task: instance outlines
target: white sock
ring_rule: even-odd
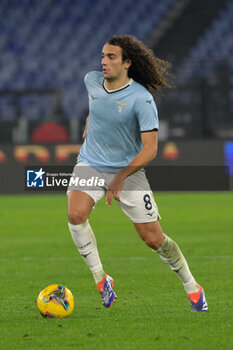
[[[75,244],[84,260],[89,267],[92,273],[95,280],[96,284],[102,280],[106,276],[102,266],[98,252],[97,247],[95,236],[89,224],[88,220],[80,225],[75,225],[68,223],[69,229]]]
[[[183,255],[178,246],[172,239],[165,235],[165,238],[162,244],[159,249],[155,250],[160,256],[160,257],[165,263],[169,265],[172,270],[175,271],[181,280],[184,286],[184,288],[187,294],[189,294],[194,293],[198,291],[199,287],[190,271],[186,260]]]

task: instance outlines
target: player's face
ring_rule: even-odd
[[[127,76],[128,76],[128,69],[130,65],[131,64],[127,61],[123,62],[122,59],[122,51],[121,47],[113,45],[107,44],[105,44],[102,51],[102,62],[101,60],[102,67],[102,71],[106,80],[115,80],[123,78]]]

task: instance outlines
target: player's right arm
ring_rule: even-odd
[[[89,114],[86,119],[86,122],[84,131],[82,137],[84,141],[86,136],[87,131],[87,127],[89,118]]]

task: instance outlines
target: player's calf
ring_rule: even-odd
[[[88,220],[80,225],[75,225],[68,223],[69,228],[73,239],[76,246],[84,260],[89,267],[92,273],[96,283],[100,282],[104,278],[105,274],[102,265],[99,255],[96,241],[95,236],[89,224]]]

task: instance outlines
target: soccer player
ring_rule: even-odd
[[[143,168],[156,156],[157,150],[159,124],[156,106],[150,91],[160,92],[161,87],[171,87],[167,80],[168,70],[168,63],[155,57],[152,52],[140,41],[129,35],[119,35],[109,39],[103,47],[102,54],[102,72],[92,71],[85,76],[85,82],[89,98],[89,115],[84,133],[84,142],[81,148],[77,163],[74,168],[73,177],[81,178],[87,174],[89,178],[104,179],[104,183],[93,184],[92,188],[84,187],[79,184],[71,183],[68,189],[68,224],[73,240],[84,260],[91,270],[105,307],[110,307],[115,300],[114,283],[113,278],[105,273],[100,259],[94,234],[88,220],[90,213],[95,205],[106,193],[106,203],[111,206],[113,198],[118,201],[121,208],[133,223],[141,239],[175,272],[182,282],[191,304],[191,311],[203,312],[208,309],[203,288],[196,282],[181,251],[176,243],[163,232],[159,222],[160,216]]]

